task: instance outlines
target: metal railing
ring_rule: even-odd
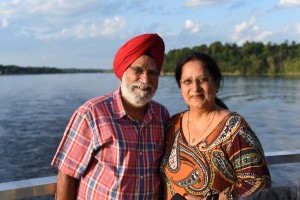
[[[0,199],[3,200],[7,200],[20,199],[29,197],[33,197],[50,195],[54,195],[56,192],[56,184],[57,176],[51,176],[49,177],[39,178],[23,180],[10,182],[2,183],[0,183]]]
[[[293,150],[289,151],[285,151],[269,152],[265,153],[266,158],[268,165],[280,164],[293,163],[300,162],[300,150]]]
[[[17,181],[2,183],[0,183],[0,199],[3,200],[22,199],[20,198],[33,197],[50,195],[54,195],[56,192],[56,182],[57,176],[51,176],[49,177],[39,178]],[[300,150],[293,150],[292,151],[288,151],[266,152],[266,158],[268,165],[292,163],[300,162]]]

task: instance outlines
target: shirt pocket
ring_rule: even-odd
[[[112,169],[108,166],[102,165],[98,163],[95,165],[97,165],[96,169],[90,178],[89,183],[90,186],[94,186],[94,188],[99,194],[100,197],[109,196],[110,192],[112,191],[116,191],[119,186],[118,176],[116,171]]]
[[[98,162],[104,166],[115,166],[116,164],[117,148],[115,148],[114,141],[115,136],[114,135],[113,131],[109,126],[105,127],[106,126],[101,126],[100,130],[95,134],[94,141],[94,153],[94,158],[98,160]]]

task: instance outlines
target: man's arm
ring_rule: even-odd
[[[65,174],[59,170],[58,173],[57,183],[56,200],[73,200],[75,199],[76,185],[77,179]]]

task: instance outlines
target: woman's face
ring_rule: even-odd
[[[209,72],[204,66],[202,61],[198,60],[191,60],[184,64],[182,69],[181,80],[180,82],[182,95],[185,101],[189,106],[191,108],[209,108],[210,106],[214,106],[215,102],[215,98],[217,89],[218,89],[217,85],[215,81]]]

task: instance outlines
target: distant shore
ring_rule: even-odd
[[[274,77],[295,77],[300,78],[300,73],[296,73],[284,74],[277,74],[275,75],[271,74],[267,74],[251,75],[247,75],[240,73],[233,73],[223,72],[222,75],[225,76],[247,76],[249,77],[254,76],[258,76],[265,77],[263,76]],[[164,73],[162,72],[161,76],[174,76],[175,74],[176,73],[167,72],[169,73]]]
[[[44,67],[22,67],[14,65],[0,65],[0,75],[20,75],[41,74],[56,74],[77,73],[113,73],[113,69],[90,69],[66,68]],[[295,73],[275,74],[277,75],[271,74],[258,74],[246,75],[239,72],[229,73],[231,72],[223,72],[222,74],[225,76],[267,76],[274,77],[278,76],[287,77],[299,77],[300,79],[300,73]],[[164,76],[174,76],[175,72],[163,72],[162,70],[161,75]]]
[[[54,74],[73,73],[109,73],[114,71],[111,69],[85,69],[69,68],[65,68],[45,67],[22,67],[14,65],[9,65],[3,66],[5,65],[0,65],[0,75],[16,75],[35,74]]]

